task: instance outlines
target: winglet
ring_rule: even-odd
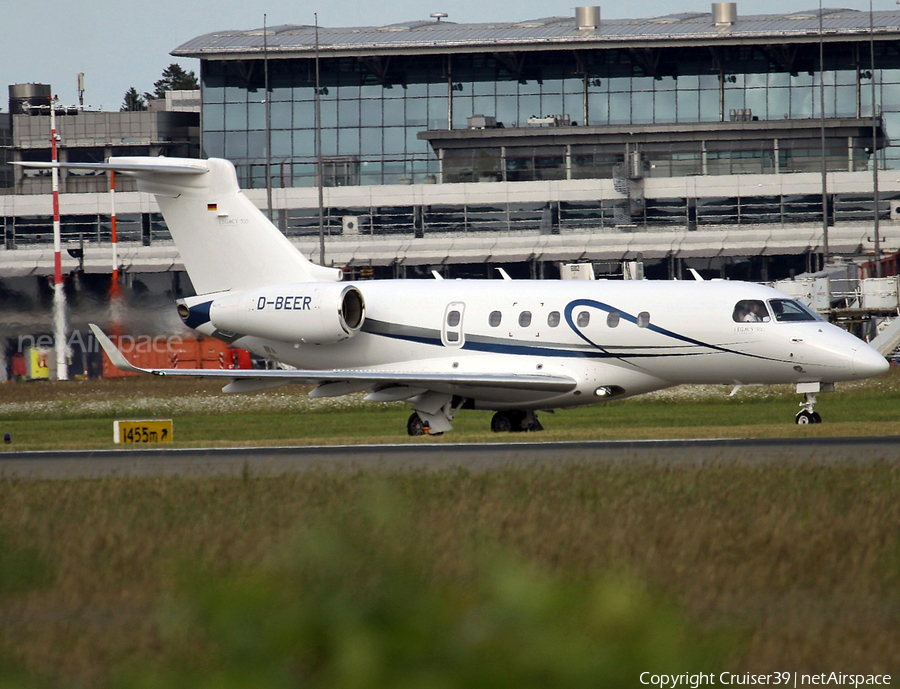
[[[498,271],[501,276],[503,280],[507,281],[512,280],[512,279],[505,270],[501,267],[496,267],[497,272]]]
[[[120,370],[141,374],[149,374],[153,371],[137,367],[131,364],[102,331],[99,327],[94,324],[89,324],[90,329],[113,365]]]
[[[689,273],[690,271],[696,281],[705,281],[703,277],[700,275],[698,271],[692,268],[689,268]]]

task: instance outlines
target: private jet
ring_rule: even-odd
[[[734,281],[424,280],[342,281],[342,271],[309,261],[240,190],[233,164],[221,159],[114,157],[102,164],[31,163],[27,165],[113,170],[136,177],[139,190],[154,194],[197,294],[177,301],[178,314],[188,327],[285,365],[274,370],[146,369],[132,365],[96,325],[91,328],[115,367],[154,376],[190,376],[225,379],[224,393],[248,393],[291,383],[312,384],[311,397],[330,397],[365,392],[371,402],[406,402],[413,409],[406,425],[409,436],[449,432],[457,412],[469,409],[494,411],[490,427],[495,432],[540,431],[538,413],[631,397],[679,385],[721,384],[733,387],[762,384],[792,384],[804,396],[795,420],[798,424],[820,423],[816,394],[833,390],[835,383],[875,377],[889,369],[885,358],[859,338],[831,324],[788,295],[763,285]]]

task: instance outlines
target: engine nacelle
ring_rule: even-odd
[[[360,330],[365,319],[365,304],[361,293],[355,286],[336,283],[297,283],[271,286],[224,296],[212,301],[209,308],[209,319],[213,326],[223,331],[293,343],[322,344],[333,344],[353,336]]]

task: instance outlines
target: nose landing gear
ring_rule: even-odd
[[[801,411],[798,412],[795,418],[795,423],[801,425],[816,424],[821,423],[822,419],[819,413],[815,411],[815,407],[817,400],[817,394],[821,392],[825,393],[834,391],[834,383],[807,382],[796,384],[796,392],[804,395],[804,401],[800,403]]]
[[[821,423],[821,417],[819,413],[814,410],[816,402],[816,393],[804,393],[804,401],[800,403],[802,410],[796,414],[795,423],[800,425],[815,424]]]

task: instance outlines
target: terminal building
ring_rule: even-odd
[[[316,104],[318,95],[328,255],[337,265],[390,266],[401,276],[410,266],[457,265],[451,274],[486,275],[493,264],[530,266],[530,275],[553,275],[545,269],[560,261],[617,261],[642,257],[653,277],[679,277],[686,264],[728,277],[772,279],[815,267],[824,250],[822,152],[827,172],[824,203],[830,254],[855,256],[873,251],[873,165],[878,165],[882,249],[897,249],[897,234],[890,217],[900,195],[900,149],[891,145],[890,132],[900,130],[900,11],[869,13],[846,9],[743,17],[734,3],[716,3],[710,12],[626,20],[604,20],[599,7],[580,8],[571,16],[491,24],[454,23],[444,16],[382,27],[319,28],[295,26],[211,33],[179,46],[172,55],[201,59],[203,153],[233,160],[243,187],[263,190],[268,162],[277,223],[304,247],[318,231],[316,180]]]
[[[821,267],[824,257],[873,258],[877,213],[879,249],[886,253],[900,249],[900,147],[890,138],[900,133],[900,11],[817,10],[790,14],[742,15],[736,3],[714,3],[710,11],[631,19],[605,19],[599,7],[580,7],[571,15],[485,24],[439,14],[389,26],[332,28],[296,25],[217,32],[198,37],[172,50],[173,57],[200,58],[200,126],[160,113],[139,113],[140,124],[84,113],[62,119],[62,157],[88,161],[124,151],[228,158],[251,199],[270,213],[278,226],[304,253],[317,261],[319,224],[317,169],[322,172],[326,264],[345,267],[352,276],[427,276],[435,269],[450,277],[493,277],[497,265],[516,277],[558,277],[561,263],[592,262],[598,266],[642,259],[647,278],[683,277],[691,267],[711,277],[772,281]],[[5,231],[0,257],[0,278],[51,274],[48,184],[0,162],[0,205]],[[109,274],[107,180],[69,177],[62,182],[63,241],[86,243],[80,263],[67,259],[67,268]],[[180,260],[151,198],[126,189],[117,196],[117,209],[129,219],[119,253],[122,270],[132,277],[164,272],[179,276]],[[10,115],[5,160],[47,157],[44,116]],[[82,147],[73,128],[89,117],[91,142]]]

